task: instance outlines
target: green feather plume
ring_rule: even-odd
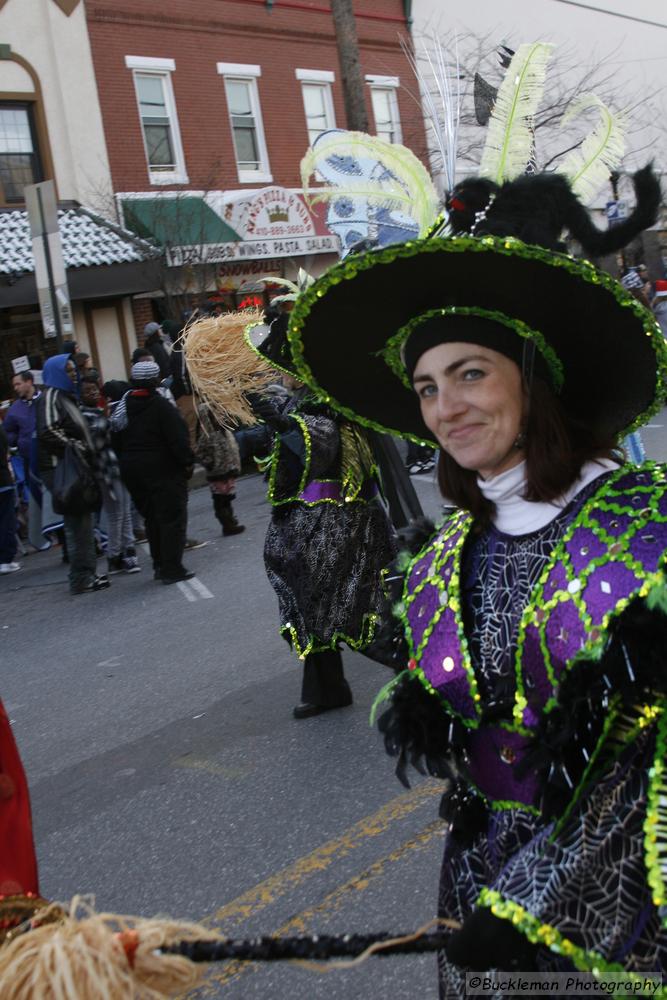
[[[381,688],[373,702],[369,717],[369,726],[374,726],[376,721],[378,712],[380,707],[384,702],[389,701],[395,688],[405,677],[409,676],[409,670],[404,670],[398,674],[390,681]]]
[[[565,125],[581,113],[592,108],[598,109],[600,113],[600,121],[594,131],[585,139],[580,148],[571,152],[564,162],[560,171],[567,177],[574,193],[584,202],[588,202],[596,195],[611,173],[621,162],[625,149],[625,135],[626,119],[623,113],[613,113],[594,93],[584,94],[574,102],[562,119],[561,125]]]
[[[315,278],[303,269],[299,268],[297,280],[295,283],[289,279],[277,277],[271,275],[261,276],[253,281],[257,283],[267,283],[280,286],[288,289],[288,292],[282,295],[276,296],[271,299],[272,305],[288,301],[294,302],[300,294],[314,283]]]
[[[310,187],[310,179],[330,155],[378,159],[396,177],[376,181],[366,178],[356,179],[351,176],[345,178],[344,192],[352,196],[366,198],[375,205],[393,211],[401,211],[413,218],[419,225],[419,236],[425,236],[438,215],[439,197],[429,173],[412,151],[402,145],[388,142],[361,132],[335,130],[330,136],[319,138],[316,151],[309,147],[301,162],[301,180],[304,193],[311,203],[326,202],[341,196],[344,187],[332,186]]]
[[[658,583],[652,587],[646,599],[646,603],[649,609],[653,610],[657,609],[667,615],[667,585],[664,583]]]
[[[523,174],[531,158],[534,140],[533,129],[533,118],[539,106],[544,86],[547,64],[553,48],[552,44],[539,42],[521,45],[512,59],[499,89],[489,123],[487,138],[481,159],[480,174],[500,184]]]

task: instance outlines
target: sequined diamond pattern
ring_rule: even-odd
[[[511,635],[500,629],[487,637],[493,648],[485,652],[481,645],[485,637],[475,624],[475,636],[469,647],[464,635],[460,579],[462,550],[472,522],[468,514],[458,511],[411,565],[404,594],[406,629],[413,667],[428,690],[437,692],[447,707],[471,727],[479,725],[481,704],[493,695],[493,676],[482,668],[485,660],[503,659],[506,673],[508,650],[515,660],[514,725],[533,728],[541,712],[555,704],[555,694],[562,671],[580,654],[593,652],[602,643],[609,620],[621,613],[635,595],[645,596],[653,585],[663,581],[667,540],[667,469],[652,462],[639,467],[622,467],[588,495],[578,513],[562,525],[537,563],[540,576],[529,580],[532,593],[528,601],[506,581],[507,606],[527,607],[519,623],[507,612]]]
[[[651,462],[636,469],[624,468],[609,478],[604,487],[585,504],[556,547],[521,623],[517,655],[517,693],[515,719],[531,726],[540,710],[551,708],[560,676],[577,655],[594,653],[601,645],[609,622],[623,611],[634,597],[647,595],[652,586],[663,582],[667,547],[667,469]]]

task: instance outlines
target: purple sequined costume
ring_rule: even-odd
[[[457,772],[487,807],[486,827],[465,843],[452,836],[447,839],[440,884],[439,914],[462,922],[476,906],[488,906],[539,945],[538,968],[623,968],[637,972],[662,970],[667,964],[667,931],[663,925],[662,889],[665,866],[656,819],[646,801],[662,809],[657,791],[664,747],[661,734],[664,682],[635,704],[623,702],[621,681],[605,667],[611,636],[631,602],[648,602],[664,586],[667,543],[667,479],[664,468],[650,465],[606,474],[585,488],[554,522],[526,536],[507,536],[492,528],[474,537],[469,515],[457,511],[409,567],[404,598],[411,671],[436,698],[459,735]],[[572,689],[579,669],[582,691],[596,670],[602,696],[596,701],[587,732],[575,733],[557,765],[520,767],[539,742],[548,742],[548,722],[558,718],[564,691]],[[464,995],[462,973],[440,956],[440,995],[448,1000]],[[559,780],[564,793],[562,809],[550,819],[543,807],[546,786]],[[626,689],[633,691],[642,666],[622,642]]]

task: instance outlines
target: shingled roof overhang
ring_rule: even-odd
[[[59,225],[68,285],[71,300],[115,297],[159,288],[161,251],[149,243],[78,205],[72,203],[59,206]],[[29,224],[26,211],[21,210],[0,211],[0,308],[31,304],[38,302]]]

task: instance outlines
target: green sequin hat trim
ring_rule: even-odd
[[[547,343],[540,332],[532,329],[520,320],[508,316],[501,312],[474,307],[458,306],[452,306],[431,310],[414,318],[388,341],[382,355],[390,368],[401,380],[408,389],[412,390],[412,384],[405,365],[404,348],[409,338],[418,327],[433,317],[468,316],[487,319],[506,327],[514,332],[520,337],[533,343],[545,362],[550,373],[552,384],[557,391],[561,389],[564,381],[563,366],[555,352]]]
[[[562,367],[564,377],[561,400],[573,417],[607,434],[621,436],[645,422],[664,404],[667,375],[667,346],[654,316],[613,278],[590,263],[524,243],[512,237],[464,236],[410,242],[351,256],[334,265],[297,299],[287,335],[299,377],[334,409],[368,427],[430,444],[435,440],[422,422],[417,395],[388,363],[384,353],[410,322],[430,311],[454,308],[484,311],[509,318],[515,330],[531,331],[537,346],[537,333]]]
[[[260,340],[253,338],[253,331],[266,324],[249,323],[244,329],[243,335],[246,344],[252,351],[255,354],[277,371],[283,374],[294,378],[294,371],[278,362],[263,349],[268,341],[271,329],[267,328],[267,332],[264,337]]]

